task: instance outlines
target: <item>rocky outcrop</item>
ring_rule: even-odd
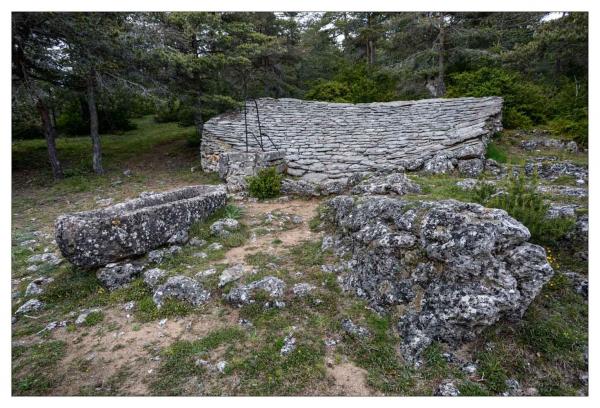
[[[420,186],[409,178],[402,172],[393,172],[389,174],[366,174],[358,173],[350,177],[340,179],[319,181],[318,180],[286,179],[282,180],[281,192],[284,194],[311,197],[337,195],[345,193],[349,193],[359,195],[375,195],[390,194],[403,195],[411,193],[417,194],[421,192]]]
[[[266,150],[278,150],[284,153],[288,174],[294,176],[311,177],[323,175],[330,179],[343,178],[358,172],[388,171],[401,169],[417,170],[425,164],[435,172],[441,165],[445,171],[456,165],[457,161],[484,157],[486,143],[490,136],[501,128],[502,99],[497,97],[477,98],[436,99],[379,103],[355,104],[265,98],[258,100],[262,133],[269,135],[270,139],[264,138],[262,147]],[[205,124],[201,148],[202,169],[206,171],[218,171],[221,154],[225,152],[246,152],[246,125],[243,112],[235,111],[214,117]],[[255,135],[259,134],[255,107],[248,105],[247,129]],[[263,151],[257,141],[251,136],[248,140],[250,151]]]
[[[139,198],[97,210],[63,215],[56,220],[56,241],[64,257],[74,264],[81,267],[99,267],[128,257],[141,255],[168,242],[175,236],[179,239],[182,230],[187,230],[194,222],[203,220],[226,203],[225,187],[221,186],[198,185],[156,194],[149,194]]]
[[[484,328],[502,319],[519,319],[553,273],[543,248],[527,242],[530,237],[529,230],[502,210],[485,208],[480,205],[449,200],[436,202],[410,201],[388,197],[355,198],[348,196],[339,196],[327,202],[324,214],[325,221],[330,223],[336,233],[330,241],[335,253],[351,256],[339,278],[343,287],[368,300],[373,308],[381,312],[400,307],[404,312],[397,326],[403,340],[401,351],[407,360],[412,361],[434,340],[442,341],[454,346],[473,339]]]

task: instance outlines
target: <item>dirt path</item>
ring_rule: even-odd
[[[282,253],[288,248],[306,240],[312,240],[320,238],[321,234],[310,231],[308,223],[316,214],[316,210],[320,202],[319,200],[292,200],[279,202],[263,202],[247,203],[243,204],[244,212],[242,222],[252,226],[252,236],[245,245],[231,249],[225,254],[226,261],[230,264],[245,263],[245,256],[259,252],[264,252],[274,255]],[[268,225],[274,229],[260,235],[256,233],[261,227],[260,222],[270,213],[281,214],[285,216],[300,216],[302,221],[292,226],[280,225],[276,223],[288,224],[279,219]],[[279,244],[272,244],[275,239],[281,240]]]
[[[162,349],[179,340],[197,340],[217,328],[237,324],[238,316],[237,310],[228,310],[228,314],[218,314],[216,309],[212,309],[208,314],[195,314],[184,317],[169,319],[163,322],[135,323],[133,317],[121,307],[103,310],[105,316],[102,327],[111,327],[115,330],[93,330],[70,332],[64,328],[58,329],[52,335],[53,339],[64,341],[67,345],[66,356],[59,366],[59,373],[63,378],[58,387],[52,390],[53,395],[79,395],[83,387],[89,387],[91,392],[102,392],[114,387],[120,395],[149,395],[148,384],[153,381],[160,363],[159,353]]]

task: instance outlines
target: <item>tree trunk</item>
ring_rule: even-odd
[[[93,169],[96,174],[103,174],[104,170],[102,166],[102,156],[98,122],[98,118],[96,101],[94,79],[94,75],[92,72],[88,78],[87,91],[87,98],[90,120],[90,132],[93,148]]]
[[[201,95],[198,95],[196,99],[195,109],[194,116],[194,123],[196,128],[197,134],[200,139],[202,138],[203,128],[203,120],[201,110],[202,106]]]
[[[437,93],[437,97],[443,97],[446,91],[445,82],[445,45],[445,29],[444,24],[443,17],[441,17],[440,25],[439,42],[439,61],[438,70]]]
[[[49,159],[53,174],[55,180],[64,178],[62,168],[57,156],[56,143],[56,130],[52,123],[49,110],[43,101],[39,98],[37,98],[36,107],[40,115],[46,141]]]

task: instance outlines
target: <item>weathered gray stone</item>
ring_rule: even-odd
[[[225,300],[229,303],[238,306],[240,306],[251,303],[255,303],[253,297],[257,291],[264,291],[272,299],[274,299],[282,297],[286,286],[284,282],[280,279],[272,276],[268,276],[257,281],[252,282],[246,285],[242,285],[232,289],[230,292],[224,295]]]
[[[474,339],[483,328],[503,319],[519,319],[530,303],[553,274],[542,247],[525,242],[530,238],[529,230],[502,210],[485,208],[479,205],[449,200],[436,202],[408,201],[386,197],[371,197],[358,200],[348,196],[339,196],[327,202],[326,218],[336,230],[335,246],[352,257],[340,278],[342,287],[369,301],[372,307],[383,313],[396,305],[403,305],[405,312],[398,325],[403,342],[400,350],[408,360],[413,361],[434,339],[454,346]]]
[[[444,154],[440,154],[426,161],[423,166],[423,171],[428,174],[444,174],[449,173],[453,171],[455,167],[453,162],[451,158]]]
[[[166,271],[162,269],[158,268],[151,268],[153,269],[146,270],[143,274],[143,279],[145,284],[151,288],[155,288],[166,275]]]
[[[208,300],[210,296],[210,292],[204,289],[200,283],[191,278],[184,276],[172,276],[164,284],[159,286],[155,291],[153,295],[153,301],[159,308],[164,304],[164,300],[169,298],[176,299],[187,302],[194,306],[198,306]]]
[[[544,157],[533,160],[527,162],[524,167],[525,174],[529,176],[536,174],[542,179],[555,180],[562,176],[570,176],[579,179],[588,180],[588,170],[587,166],[580,165],[565,161],[559,161],[553,157]]]
[[[111,291],[122,287],[128,284],[140,275],[143,269],[143,266],[127,262],[121,263],[111,263],[98,270],[96,276],[102,283],[106,287]]]
[[[292,289],[293,294],[296,296],[302,297],[307,295],[311,292],[317,288],[313,285],[308,283],[298,283],[293,286]]]
[[[263,98],[258,100],[262,133],[270,135],[270,139],[263,138],[263,146],[267,151],[277,147],[284,155],[288,175],[307,177],[312,182],[322,183],[324,174],[331,179],[344,178],[353,173],[359,172],[415,170],[428,160],[442,153],[452,159],[483,158],[487,141],[495,131],[501,130],[501,117],[502,99],[495,97],[482,98],[431,99],[427,100],[361,104],[350,104]],[[246,154],[246,128],[255,135],[259,134],[254,104],[249,104],[246,121],[242,112],[234,111],[213,117],[205,124],[201,147],[202,168],[206,171],[216,171],[230,166],[222,166],[220,158],[222,154],[251,156],[263,150],[252,136],[248,141],[249,154]],[[255,160],[236,156],[234,161],[243,169],[252,167]]]
[[[27,262],[30,263],[36,264],[43,263],[47,263],[51,265],[57,265],[61,263],[62,259],[57,256],[56,254],[48,252],[45,253],[33,255],[27,259]]]
[[[231,232],[236,231],[240,229],[240,225],[238,221],[234,219],[230,218],[226,218],[217,221],[210,225],[210,229],[212,234],[220,237],[225,237],[231,234]]]
[[[194,222],[204,219],[226,203],[226,192],[223,186],[200,185],[183,188],[132,200],[98,210],[59,216],[56,222],[56,241],[63,255],[72,263],[81,267],[98,267],[131,256],[141,255],[168,242],[173,236],[183,230],[187,230]]]
[[[563,273],[573,284],[573,288],[575,292],[579,294],[586,299],[588,298],[588,279],[584,276],[575,272],[568,271]]]
[[[453,380],[445,380],[441,383],[440,383],[435,393],[436,396],[457,396],[461,395],[459,390],[456,386]]]
[[[483,172],[484,168],[484,161],[479,158],[475,158],[477,159],[461,160],[458,161],[458,169],[460,174],[470,177],[477,177]]]
[[[420,186],[411,180],[403,173],[393,173],[388,175],[368,177],[352,188],[352,194],[373,194],[377,195],[393,193],[400,195],[404,195],[410,193],[420,193],[421,189]]]
[[[75,325],[80,325],[84,324],[88,316],[93,313],[97,313],[101,312],[101,308],[91,308],[89,309],[85,309],[81,310],[78,316],[75,321]]]
[[[37,299],[31,299],[29,300],[19,307],[15,313],[15,315],[21,315],[38,311],[44,308],[45,304]]]
[[[39,295],[43,293],[44,287],[54,281],[54,278],[50,277],[39,277],[30,282],[27,287],[25,292],[25,296]]]
[[[244,264],[237,264],[233,266],[228,268],[223,271],[219,278],[219,287],[222,287],[229,283],[239,279],[243,276],[244,272]]]
[[[370,334],[369,330],[361,326],[354,324],[351,319],[345,319],[341,321],[341,325],[342,329],[347,333],[354,336],[361,337],[366,337],[370,335]]]
[[[547,217],[551,219],[562,218],[566,218],[575,217],[578,206],[573,204],[558,204],[552,203],[549,208],[547,213]]]

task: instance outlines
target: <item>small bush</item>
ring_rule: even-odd
[[[104,316],[103,312],[99,311],[90,313],[86,318],[85,317],[84,325],[89,327],[94,326],[104,320]]]
[[[277,197],[280,193],[282,176],[277,171],[275,167],[268,168],[259,170],[257,175],[255,176],[248,177],[248,189],[251,196],[260,199],[264,199]]]
[[[485,204],[497,191],[495,185],[479,180],[472,192],[472,196],[474,201],[481,204]]]
[[[535,243],[542,244],[555,245],[559,239],[563,237],[574,226],[574,220],[566,218],[548,219],[547,214],[550,205],[544,201],[543,197],[537,190],[538,181],[536,175],[528,181],[523,173],[509,177],[506,193],[497,195],[485,202],[485,206],[503,209],[510,215],[522,223],[529,229],[532,239]]]
[[[243,214],[243,210],[242,208],[232,204],[228,204],[224,209],[224,213],[226,218],[239,219],[241,218]]]
[[[310,100],[337,102],[351,102],[350,90],[347,85],[336,81],[319,82],[311,88],[305,95],[305,98]]]

